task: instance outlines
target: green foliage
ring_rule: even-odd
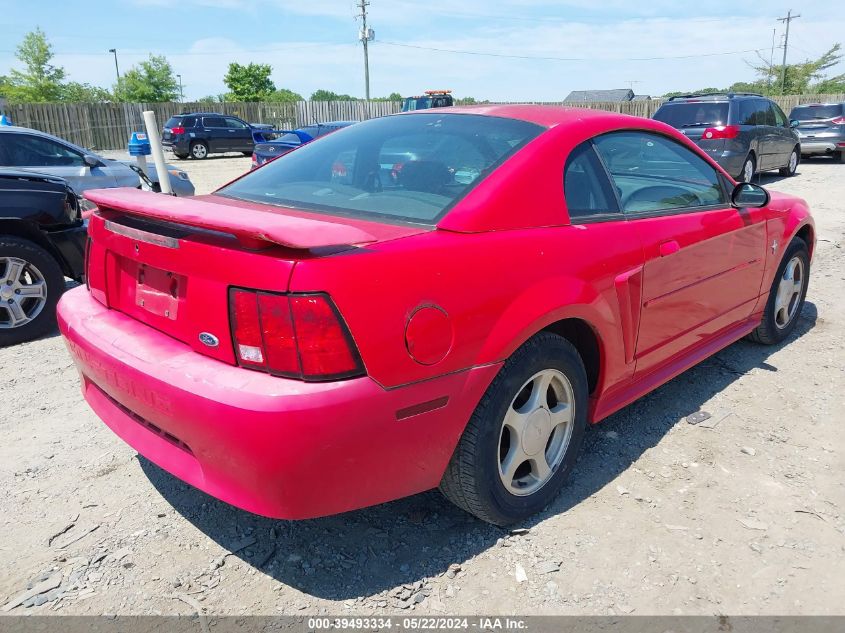
[[[319,89],[310,96],[310,101],[354,101],[358,100],[357,98],[346,94],[339,94],[323,89]]]
[[[276,90],[275,86],[270,78],[272,71],[271,65],[251,63],[243,65],[234,62],[229,64],[228,71],[224,78],[224,82],[231,92],[227,96],[230,101],[251,102],[267,100]]]
[[[302,101],[305,99],[300,94],[288,89],[281,88],[274,91],[274,92],[267,96],[266,101],[270,102],[287,103]]]
[[[777,65],[769,66],[764,59],[760,58],[761,63],[752,67],[757,71],[761,78],[758,83],[771,83],[772,93],[780,94],[783,80],[783,94],[801,94],[822,92],[819,88],[825,86],[833,86],[845,83],[845,73],[832,77],[825,77],[825,71],[836,65],[842,60],[843,56],[840,52],[841,44],[837,43],[817,59],[794,64],[787,64],[784,75],[784,65]]]
[[[454,101],[455,105],[475,105],[479,103],[475,98],[471,97],[462,97],[464,98],[455,99]]]
[[[378,102],[387,102],[402,101],[403,99],[401,95],[396,92],[391,92],[388,96],[384,97],[375,97],[370,100]]]
[[[207,95],[200,98],[198,100],[199,103],[221,103],[225,101],[225,95],[222,94],[218,95]]]
[[[138,66],[134,66],[121,77],[115,87],[115,96],[117,100],[125,102],[141,102],[145,103],[175,101],[179,95],[179,87],[170,64],[164,56],[158,56],[150,54],[149,59],[140,63]]]
[[[786,71],[783,94],[828,94],[845,92],[845,73],[827,78],[825,72],[840,62],[844,56],[840,53],[841,44],[837,43],[817,59],[786,65]],[[708,88],[692,91],[667,93],[664,97],[678,96],[685,94],[704,94],[716,92],[749,92],[767,95],[780,95],[784,65],[769,66],[769,62],[758,55],[760,61],[752,66],[759,76],[756,80],[749,82],[736,82],[724,89]]]
[[[103,88],[85,83],[73,82],[62,84],[61,91],[60,100],[66,102],[77,102],[98,103],[114,101],[114,96],[107,90]]]
[[[10,75],[5,79],[3,89],[6,95],[11,101],[26,102],[44,102],[59,101],[61,97],[62,83],[65,77],[65,72],[63,68],[51,65],[51,61],[54,55],[45,34],[39,27],[35,30],[26,34],[23,40],[16,50],[16,57],[24,66],[24,70],[12,69]]]

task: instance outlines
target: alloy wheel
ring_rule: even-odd
[[[794,318],[800,303],[804,282],[804,262],[798,257],[793,257],[785,267],[777,288],[774,306],[774,318],[776,326],[780,329],[786,328]]]
[[[47,285],[43,274],[32,264],[22,259],[13,257],[0,257],[0,305],[0,329],[10,329],[20,327],[34,320],[44,308],[47,302]]]
[[[517,497],[534,494],[550,480],[560,465],[569,445],[574,426],[574,390],[568,378],[559,370],[547,369],[537,373],[522,386],[511,403],[502,422],[498,448],[498,469],[501,480],[506,490]]]

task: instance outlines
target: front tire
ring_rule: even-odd
[[[64,276],[58,263],[46,250],[31,241],[11,236],[0,236],[0,348],[36,338],[55,326],[55,310],[57,302],[65,287]]]
[[[586,428],[588,387],[584,365],[575,348],[565,338],[545,332],[532,337],[507,360],[476,408],[454,452],[440,485],[441,492],[454,504],[484,521],[497,525],[508,525],[526,518],[542,510],[556,497],[575,463]]]
[[[772,283],[761,323],[749,336],[751,340],[764,344],[777,344],[787,338],[795,327],[804,304],[809,281],[810,264],[808,247],[802,239],[795,237],[785,251]]]
[[[799,162],[799,151],[796,147],[791,153],[787,165],[779,170],[779,175],[786,177],[790,177],[795,175]]]

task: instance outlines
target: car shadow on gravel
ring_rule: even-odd
[[[296,521],[267,519],[235,508],[183,483],[139,455],[140,467],[163,498],[198,529],[229,551],[254,539],[255,542],[231,554],[261,572],[304,593],[326,599],[339,600],[370,596],[446,572],[452,563],[461,563],[493,546],[510,531],[485,524],[450,505],[439,493],[433,491],[367,509],[319,519]],[[816,306],[807,301],[794,333],[782,344],[770,347],[743,341],[735,343],[589,430],[580,458],[566,488],[546,511],[517,527],[530,529],[545,519],[564,512],[598,492],[630,467],[645,451],[655,446],[670,429],[736,380],[751,371],[778,371],[768,360],[773,353],[799,339],[813,328],[817,319]],[[196,561],[201,567],[211,561]]]

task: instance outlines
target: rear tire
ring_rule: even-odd
[[[833,156],[834,162],[836,162],[841,163],[839,164],[845,163],[845,151],[837,151]]]
[[[33,339],[45,333],[55,326],[55,307],[65,288],[64,276],[58,263],[53,256],[40,246],[28,240],[12,236],[0,236],[0,348]],[[20,325],[14,325],[15,320],[22,321]],[[38,297],[33,293],[40,288]]]
[[[532,337],[507,360],[481,399],[459,441],[440,484],[440,491],[454,504],[484,521],[497,525],[508,525],[533,515],[545,508],[558,494],[576,461],[587,423],[587,377],[582,360],[570,342],[555,334],[544,332]]]
[[[779,175],[785,177],[790,177],[795,175],[800,159],[800,153],[798,148],[794,148],[790,155],[788,164],[779,170]]]
[[[749,154],[745,161],[741,170],[737,178],[737,182],[751,182],[756,171],[756,161],[753,154]]]
[[[246,157],[250,157],[254,154],[253,153],[252,151],[245,152],[247,151],[241,153]]]
[[[183,160],[189,158],[189,154],[183,153],[178,153],[174,152],[174,154],[178,159]]]
[[[190,147],[190,154],[192,158],[200,160],[207,158],[209,151],[208,145],[203,141],[194,141]]]
[[[802,239],[795,237],[785,251],[772,283],[761,323],[749,336],[749,339],[762,344],[777,344],[787,338],[795,327],[804,304],[809,281],[810,268],[808,247]]]

